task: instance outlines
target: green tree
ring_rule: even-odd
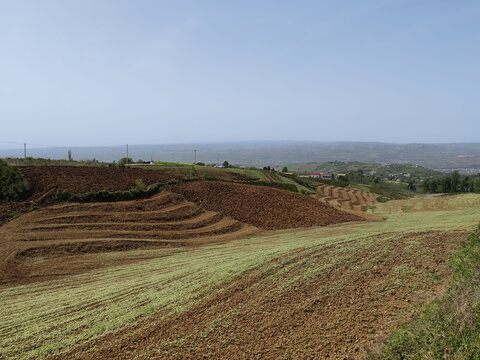
[[[480,177],[475,177],[477,178],[473,179],[472,183],[473,191],[476,193],[480,193]]]
[[[133,159],[132,158],[128,158],[124,157],[119,160],[118,165],[122,167],[123,166],[125,166],[125,164],[131,164],[133,163]]]
[[[413,180],[410,180],[408,183],[408,189],[412,191],[416,191],[416,186]]]
[[[451,188],[450,192],[457,192],[460,180],[460,173],[459,175],[458,171],[455,171],[453,172],[452,172],[450,177],[451,179]]]
[[[223,165],[225,168],[229,167],[229,162],[228,161],[224,161],[223,164]]]
[[[468,175],[461,180],[460,187],[460,191],[463,192],[471,192],[473,187],[472,185],[473,183]]]
[[[27,195],[29,190],[28,183],[18,169],[14,166],[10,166],[4,161],[0,159],[0,199],[9,200],[15,200],[23,197]]]
[[[425,179],[422,184],[421,187],[422,185],[423,190],[425,193],[432,192],[432,184],[431,180],[427,179]]]
[[[441,181],[441,191],[444,193],[448,193],[452,191],[452,180],[450,176],[445,176]]]
[[[282,172],[286,173],[287,171],[288,173],[288,170],[286,166],[284,166],[282,170]]]

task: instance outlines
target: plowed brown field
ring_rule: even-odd
[[[190,175],[190,167],[180,168],[170,168],[166,171],[150,170],[138,168],[120,168],[73,166],[25,166],[18,168],[25,177],[32,191],[30,197],[22,201],[0,201],[0,224],[8,219],[11,213],[18,211],[24,211],[34,205],[40,207],[53,204],[55,194],[60,191],[66,191],[74,193],[93,192],[102,190],[115,191],[128,190],[134,188],[136,179],[140,179],[147,185],[172,179],[181,180]],[[252,181],[252,179],[237,173],[206,167],[202,170],[203,175],[230,181]]]
[[[363,218],[344,212],[319,202],[309,196],[276,189],[257,186],[207,181],[183,183],[169,186],[170,191],[182,194],[187,199],[209,210],[223,213],[237,220],[265,229],[282,229],[333,224],[351,221],[363,221]]]
[[[136,179],[141,179],[147,185],[157,182],[161,182],[172,178],[183,179],[182,175],[167,174],[157,171],[153,171],[144,169],[122,168],[92,167],[83,167],[51,166],[42,167],[38,166],[19,167],[19,169],[24,175],[33,191],[33,199],[36,200],[45,194],[50,193],[54,194],[59,191],[66,191],[74,193],[92,192],[96,191],[105,190],[113,191],[128,190],[134,188]],[[53,196],[45,199],[46,200],[51,200]]]
[[[25,177],[31,189],[31,195],[25,200],[16,202],[12,201],[0,201],[0,224],[9,218],[11,213],[15,211],[24,211],[33,205],[38,206],[43,206],[53,204],[55,194],[60,191],[68,191],[74,193],[91,192],[103,190],[115,191],[131,189],[135,187],[135,179],[141,179],[147,185],[168,180],[174,178],[181,179],[184,177],[180,174],[165,173],[143,169],[117,168],[98,167],[50,166],[27,166],[18,168]]]
[[[355,189],[349,189],[328,185],[321,185],[317,187],[317,193],[313,196],[325,204],[348,210],[359,211],[364,211],[367,206],[372,206],[376,204],[376,200],[377,194],[362,192]]]
[[[43,278],[48,278],[60,274],[72,274],[93,267],[101,266],[103,259],[99,257],[96,265],[80,266],[79,258],[86,254],[166,247],[176,247],[243,237],[258,231],[255,227],[247,225],[216,212],[208,211],[192,203],[185,201],[181,195],[164,192],[149,199],[126,202],[59,205],[47,207],[24,215],[8,223],[0,229],[0,282],[17,281],[27,281]]]

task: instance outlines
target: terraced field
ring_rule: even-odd
[[[203,237],[187,237],[185,233],[230,220],[184,200],[177,195],[165,192],[152,199],[125,203],[73,204],[50,207],[24,215],[0,228],[1,244],[14,243],[13,258],[23,255],[21,269],[31,277],[20,284],[13,282],[0,285],[0,359],[170,359],[229,358],[235,359],[274,358],[306,359],[310,358],[355,359],[365,357],[365,349],[381,343],[392,329],[415,316],[424,305],[440,294],[449,278],[448,260],[450,252],[475,229],[480,219],[480,195],[465,195],[436,198],[418,198],[377,205],[373,212],[386,220],[380,222],[358,221],[296,229],[263,232],[229,241],[210,241],[228,236],[236,237],[242,229],[257,231],[245,225],[238,230]],[[83,251],[93,244],[101,249],[103,240],[109,240],[115,251],[74,254],[76,250],[52,248],[38,257],[31,248],[75,242]],[[168,234],[183,233],[182,237],[150,238],[152,231]],[[126,248],[135,241],[143,245],[126,251],[118,251],[116,240]],[[49,264],[51,278],[41,271]],[[100,231],[105,237],[88,237]],[[155,222],[149,220],[159,215],[161,219]],[[83,233],[81,241],[73,236]],[[72,267],[77,270],[64,276]],[[142,236],[130,238],[136,232]]]
[[[2,244],[0,277],[2,281],[37,279],[43,276],[52,278],[52,269],[56,269],[56,273],[74,273],[80,270],[84,271],[86,267],[76,268],[74,263],[81,264],[80,258],[86,254],[166,247],[178,247],[233,239],[255,233],[259,229],[227,217],[217,212],[209,211],[184,199],[181,195],[164,191],[150,199],[126,202],[58,205],[44,208],[12,221],[0,229],[2,237],[8,239],[8,243]],[[72,261],[72,256],[77,256],[76,261]]]
[[[361,191],[354,189],[350,189],[328,185],[323,184],[317,187],[317,194],[312,195],[317,199],[326,204],[344,209],[356,211],[364,211],[367,206],[375,206],[377,194],[361,192]]]

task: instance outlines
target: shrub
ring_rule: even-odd
[[[136,179],[135,181],[136,189],[137,189],[141,191],[145,191],[147,187],[143,182],[143,180],[141,179]]]
[[[134,162],[132,158],[128,158],[124,157],[125,158],[121,158],[118,162],[118,166],[120,167],[124,167],[127,164],[133,164]]]
[[[29,194],[29,187],[27,182],[23,176],[18,169],[14,166],[10,166],[4,161],[0,159],[0,199],[7,200],[14,200],[22,198]]]
[[[133,200],[135,199],[146,198],[158,193],[162,186],[179,183],[177,179],[172,179],[162,183],[156,183],[149,186],[145,186],[141,179],[136,179],[136,188],[125,191],[116,191],[112,192],[105,190],[94,192],[82,193],[58,192],[55,196],[55,200],[62,202],[95,202],[118,201]]]

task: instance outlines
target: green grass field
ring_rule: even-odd
[[[222,290],[222,286],[248,271],[266,264],[273,259],[287,260],[299,251],[308,254],[310,250],[326,247],[333,244],[345,243],[343,251],[337,256],[347,256],[349,247],[353,251],[359,247],[371,246],[377,235],[394,234],[405,235],[431,230],[450,231],[475,229],[480,219],[480,195],[460,195],[441,199],[415,199],[381,204],[375,209],[375,213],[386,218],[384,222],[369,222],[275,232],[217,245],[210,245],[193,249],[172,249],[148,250],[148,258],[154,250],[157,258],[141,261],[147,251],[135,251],[138,262],[51,281],[0,288],[0,334],[0,358],[13,359],[35,359],[66,352],[78,344],[89,343],[108,333],[113,333],[132,325],[154,313],[165,317],[174,313],[180,314],[191,308],[200,298]],[[408,203],[414,211],[406,213],[398,209]],[[273,272],[271,276],[281,278],[281,273]],[[118,253],[112,253],[105,256],[116,257]],[[310,266],[307,271],[317,271]]]

